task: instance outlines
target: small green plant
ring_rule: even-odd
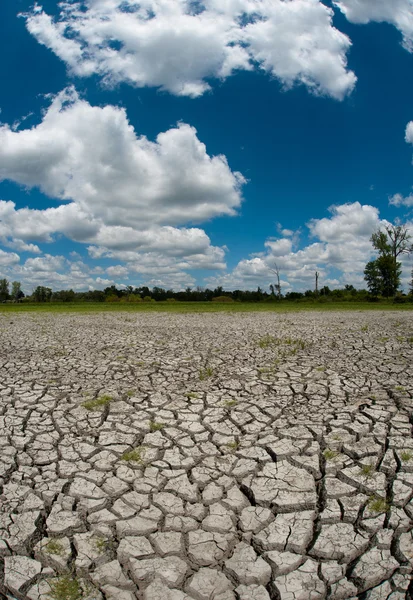
[[[233,442],[229,442],[227,445],[228,449],[232,452],[235,452],[239,447],[239,441],[235,440]]]
[[[95,546],[96,548],[99,553],[99,554],[103,554],[108,550],[109,550],[111,545],[111,541],[106,538],[102,537],[98,537],[94,540]]]
[[[135,362],[136,366],[141,367],[145,366],[145,363],[142,361],[137,361]]]
[[[136,392],[134,391],[136,390],[128,390],[126,393],[126,394],[129,398],[134,396]]]
[[[152,420],[149,423],[150,432],[155,432],[164,429],[165,425],[162,423],[156,422]]]
[[[198,394],[197,394],[193,392],[188,392],[190,393],[186,393],[185,396],[189,399],[196,399],[198,398]]]
[[[407,451],[405,450],[400,453],[400,457],[403,462],[407,462],[411,460],[413,458],[413,454],[411,451]]]
[[[397,336],[396,338],[398,342],[402,342],[406,339],[402,336]]]
[[[413,344],[413,336],[407,338],[407,342],[410,344]]]
[[[267,348],[277,343],[277,339],[271,335],[267,334],[258,341],[258,344],[260,348]]]
[[[137,447],[129,451],[124,452],[121,457],[121,460],[128,461],[136,462],[142,464],[145,452],[145,451],[144,447]]]
[[[320,367],[316,367],[316,371],[321,371],[319,372],[325,371],[325,367],[323,366],[318,366]]]
[[[361,327],[361,331],[363,332],[367,332],[368,330],[368,325],[366,325],[368,324],[364,325]]]
[[[331,449],[325,449],[323,453],[325,459],[328,460],[332,460],[336,458],[339,454],[340,453],[336,451]]]
[[[107,395],[102,396],[95,399],[84,402],[82,405],[84,408],[91,411],[108,406],[113,399],[111,396]]]
[[[84,591],[79,580],[75,577],[71,577],[70,573],[49,581],[50,591],[48,594],[53,600],[81,600],[84,596]]]
[[[50,539],[50,541],[46,544],[45,549],[49,554],[57,555],[60,556],[64,555],[64,547],[60,541],[54,539]]]
[[[228,408],[231,408],[237,405],[238,403],[238,401],[234,399],[230,400],[225,400],[224,402],[224,406]]]
[[[380,342],[384,343],[388,341],[389,338],[387,337],[381,337],[380,340]]]
[[[390,507],[389,506],[385,499],[379,496],[375,495],[376,496],[371,496],[367,505],[369,509],[372,513],[384,513],[388,511]]]
[[[202,381],[212,376],[213,375],[213,371],[212,367],[206,367],[205,369],[201,369],[199,373],[199,379]]]
[[[396,385],[395,390],[400,392],[404,392],[406,391],[404,387],[402,386],[397,386]]]
[[[373,476],[376,471],[374,465],[370,464],[363,464],[360,469],[360,473],[363,477],[368,478],[374,477]]]

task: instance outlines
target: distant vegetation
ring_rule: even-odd
[[[327,285],[317,291],[309,290],[302,292],[289,292],[279,296],[272,292],[268,292],[259,287],[255,291],[243,290],[225,291],[222,287],[218,287],[213,290],[199,287],[194,289],[188,288],[183,291],[166,290],[162,288],[135,287],[129,286],[123,289],[119,289],[114,285],[103,290],[96,290],[84,292],[77,292],[70,290],[53,291],[50,287],[38,286],[31,295],[25,296],[21,290],[15,286],[19,291],[18,297],[14,296],[8,292],[8,282],[0,279],[0,302],[10,304],[83,303],[136,304],[163,302],[170,304],[179,303],[209,302],[228,305],[236,303],[265,303],[274,305],[299,304],[324,304],[348,302],[355,303],[378,303],[389,300],[383,295],[374,293],[348,285],[341,289],[331,290]],[[390,300],[395,303],[413,303],[413,295],[412,290],[408,295],[398,292]]]

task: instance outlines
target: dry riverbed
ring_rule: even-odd
[[[371,312],[203,314],[26,314],[0,315],[0,597],[35,600],[287,600],[338,599],[399,600],[413,596],[411,576],[413,565],[413,378],[413,315],[395,312]]]

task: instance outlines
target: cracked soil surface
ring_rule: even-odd
[[[339,599],[399,600],[413,597],[411,579],[413,564],[413,379],[413,315],[395,312],[374,312],[203,314],[26,314],[0,315],[0,598],[76,600],[292,600]]]

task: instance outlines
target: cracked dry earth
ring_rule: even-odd
[[[412,392],[413,318],[408,312],[335,313],[195,314],[0,315],[1,352],[0,409],[0,597],[36,600],[216,600],[399,599],[412,597],[413,539],[413,479]]]

